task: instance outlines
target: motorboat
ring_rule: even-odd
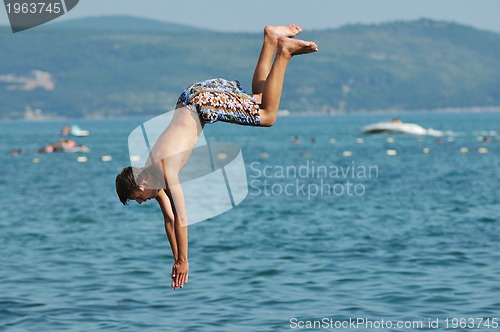
[[[362,128],[362,133],[367,134],[406,134],[422,136],[423,135],[438,136],[442,136],[443,134],[441,131],[432,129],[426,129],[417,124],[413,123],[404,123],[398,119],[394,119],[389,121],[380,122],[368,125]]]

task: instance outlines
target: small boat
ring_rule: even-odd
[[[66,136],[70,135],[78,137],[84,137],[89,136],[89,131],[87,130],[82,130],[79,126],[75,125],[69,126],[65,125],[62,130],[61,133],[62,136]]]
[[[89,135],[89,131],[87,130],[83,130],[79,127],[75,125],[72,125],[71,128],[71,135],[79,137],[85,137]]]
[[[404,123],[398,119],[394,119],[389,121],[380,122],[368,125],[362,128],[362,133],[367,134],[401,134],[420,135],[441,136],[444,134],[442,132],[437,130],[431,129],[426,129],[417,124],[411,123]]]

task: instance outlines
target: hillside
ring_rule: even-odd
[[[0,65],[0,118],[21,116],[26,106],[69,117],[156,114],[171,109],[183,88],[195,81],[216,77],[238,79],[249,91],[253,71],[261,45],[261,33],[225,33],[202,30],[187,26],[129,17],[103,17],[55,23],[13,35],[8,27],[0,27],[0,51],[2,58]],[[333,30],[303,32],[300,38],[315,40],[319,46],[320,53],[294,59],[288,71],[281,107],[292,112],[331,110],[335,111],[427,109],[447,107],[500,106],[500,34],[478,30],[457,24],[424,20],[376,25],[352,25]]]
[[[198,29],[187,25],[165,22],[149,19],[127,16],[98,16],[59,22],[55,22],[49,25],[40,27],[49,31],[56,29],[63,29],[67,30],[72,29],[77,30],[82,29],[87,31],[92,30],[100,32],[104,31],[107,32],[113,31],[120,32],[132,31],[146,33],[164,33],[187,32],[195,32],[200,30]]]

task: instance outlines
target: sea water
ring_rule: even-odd
[[[56,143],[63,121],[36,122],[0,121],[0,193],[0,329],[16,331],[276,331],[317,327],[370,331],[400,331],[402,324],[417,324],[405,330],[424,330],[449,329],[464,331],[480,321],[492,323],[500,318],[500,216],[499,172],[500,166],[499,113],[474,113],[442,114],[423,113],[402,115],[404,121],[450,132],[446,137],[362,136],[361,127],[391,117],[386,115],[282,117],[273,128],[251,128],[225,124],[206,125],[205,133],[208,141],[238,143],[247,167],[248,196],[241,204],[223,214],[189,227],[190,278],[186,288],[174,291],[169,286],[173,259],[163,228],[162,214],[154,201],[122,207],[114,191],[115,176],[128,162],[127,134],[147,119],[76,121],[91,136],[75,139],[91,148],[88,154],[59,153],[37,154],[33,153],[47,143]],[[8,151],[23,146],[26,153],[11,157]],[[103,162],[101,156],[112,156],[112,161]]]

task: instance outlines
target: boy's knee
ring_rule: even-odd
[[[276,121],[274,120],[270,121],[261,122],[260,125],[262,127],[270,127],[274,125]]]
[[[262,114],[261,112],[260,122],[260,126],[263,127],[270,127],[274,125],[276,121],[276,117],[274,116],[270,116],[266,113]]]

